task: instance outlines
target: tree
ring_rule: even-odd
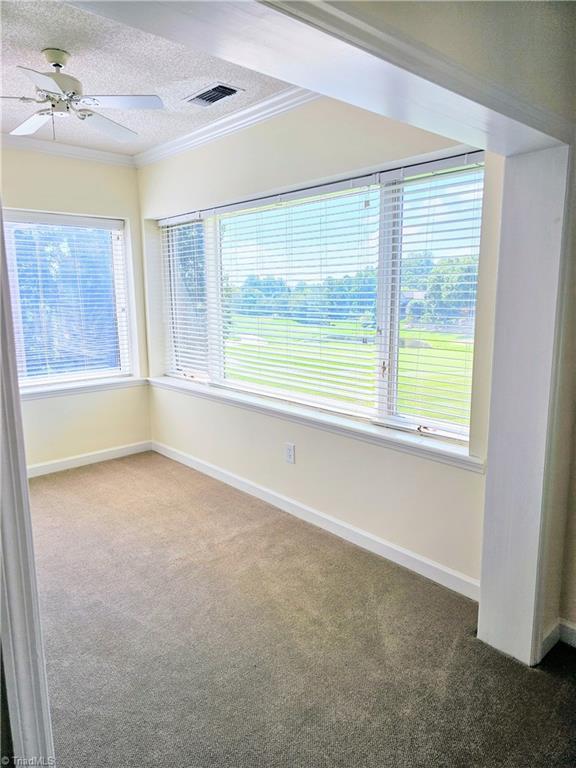
[[[454,324],[469,319],[473,313],[475,304],[477,272],[477,262],[470,257],[456,257],[450,259],[446,259],[435,266],[430,274],[425,296],[426,306],[426,319],[431,322],[441,322],[449,324]]]
[[[427,306],[425,300],[417,299],[413,299],[407,304],[406,311],[406,317],[409,323],[417,323],[422,321],[426,313]]]
[[[434,267],[434,263],[429,253],[424,253],[406,257],[402,260],[401,269],[401,282],[402,290],[423,291],[427,289],[429,276]]]

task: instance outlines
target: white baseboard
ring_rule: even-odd
[[[73,456],[63,459],[56,460],[28,465],[28,477],[30,478],[91,464],[109,460],[147,451],[153,450],[151,442],[147,441],[135,443]]]
[[[536,663],[539,663],[557,643],[561,638],[561,632],[560,625],[557,623],[544,634],[544,638],[541,645],[539,657]]]
[[[274,491],[207,462],[195,458],[185,453],[158,442],[151,442],[152,450],[269,503],[293,515],[328,531],[363,548],[379,555],[444,586],[477,601],[479,597],[479,581],[422,556],[398,546]]]
[[[561,641],[574,647],[576,647],[576,622],[573,622],[566,619],[561,618],[560,620],[559,633]]]
[[[561,617],[555,625],[546,632],[541,647],[541,652],[538,661],[542,660],[551,649],[560,641],[561,641],[576,648],[576,623],[570,621]]]

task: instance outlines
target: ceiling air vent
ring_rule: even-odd
[[[234,95],[241,89],[230,86],[224,84],[218,83],[197,93],[185,98],[185,101],[191,104],[195,104],[206,107],[214,104],[223,99]]]

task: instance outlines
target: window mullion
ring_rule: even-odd
[[[206,291],[207,344],[208,372],[209,380],[215,383],[221,383],[224,379],[224,324],[222,314],[222,290],[220,232],[219,218],[215,216],[204,220],[205,251]]]
[[[136,348],[135,340],[130,338],[130,333],[128,313],[128,265],[125,256],[125,247],[123,233],[115,231],[111,233],[115,299],[116,315],[116,327],[120,359],[120,367],[122,374],[136,369],[136,363],[135,356]]]
[[[377,305],[378,369],[377,373],[378,411],[378,418],[394,415],[396,411],[399,338],[400,284],[401,219],[402,213],[402,185],[398,180],[381,185],[380,198],[378,283]]]
[[[178,326],[177,316],[179,304],[176,297],[175,284],[175,263],[174,234],[172,229],[167,228],[160,234],[163,240],[162,245],[165,255],[163,267],[164,291],[166,298],[164,305],[164,318],[165,328],[168,336],[167,353],[165,363],[169,371],[180,371],[179,355],[180,345],[178,338]]]

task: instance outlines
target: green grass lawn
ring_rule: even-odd
[[[353,387],[354,396],[341,395],[338,400],[372,410],[377,404],[378,359],[375,332],[352,321],[336,321],[326,325],[313,325],[282,318],[233,315],[227,329],[226,352],[226,378],[281,390],[334,398],[327,391],[340,383],[344,387]],[[400,346],[397,383],[397,412],[406,415],[419,413],[431,419],[467,424],[470,396],[473,346],[469,337],[454,332],[426,331],[409,328],[402,322],[400,329]],[[255,368],[265,364],[267,372],[265,377]]]

